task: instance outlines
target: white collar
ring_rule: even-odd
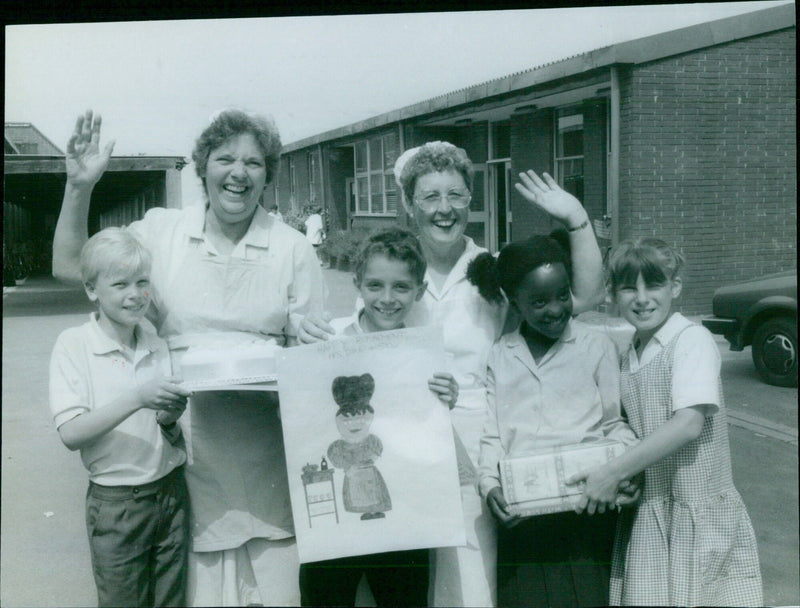
[[[237,248],[242,244],[268,249],[271,233],[270,228],[277,222],[276,218],[268,213],[261,205],[257,205],[247,231],[238,244]],[[194,239],[204,240],[205,234],[206,213],[209,203],[199,205],[192,205],[186,209],[185,229],[188,236]]]
[[[101,355],[116,351],[120,352],[124,352],[122,345],[108,335],[100,326],[98,321],[99,313],[94,312],[90,313],[89,334],[89,344],[94,355]],[[137,360],[146,353],[142,351],[152,352],[159,350],[159,341],[156,335],[152,332],[147,331],[140,322],[134,329],[134,333],[136,340],[136,346],[134,359]]]

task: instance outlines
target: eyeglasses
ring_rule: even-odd
[[[415,196],[414,200],[421,209],[428,212],[436,210],[444,198],[450,206],[454,208],[461,209],[468,207],[471,200],[471,193],[467,192],[451,191],[445,194],[434,192],[425,193],[419,196]]]

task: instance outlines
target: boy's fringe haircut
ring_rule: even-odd
[[[374,256],[380,254],[384,255],[391,259],[402,261],[408,264],[410,272],[419,283],[423,283],[427,266],[423,251],[416,236],[408,230],[398,227],[390,227],[373,233],[364,240],[357,255],[355,272],[357,280],[360,284],[369,261]]]
[[[131,274],[142,269],[150,269],[152,261],[150,253],[134,235],[125,229],[117,227],[110,227],[102,230],[93,235],[84,245],[80,255],[81,276],[83,284],[93,284],[101,273],[106,272],[110,269],[120,270]]]

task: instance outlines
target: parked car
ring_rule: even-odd
[[[791,270],[721,287],[715,291],[712,304],[714,316],[701,321],[712,333],[724,335],[730,344],[731,350],[740,351],[752,344],[752,357],[757,371],[764,382],[774,385],[796,387],[798,383],[797,302],[797,270]]]

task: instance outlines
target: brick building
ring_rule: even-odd
[[[265,205],[277,202],[283,213],[317,203],[327,210],[330,230],[367,228],[406,221],[392,172],[394,160],[404,150],[430,140],[444,139],[464,148],[476,166],[476,175],[467,234],[494,252],[507,241],[551,230],[550,219],[524,202],[512,186],[518,172],[529,168],[548,172],[585,203],[603,248],[629,237],[656,235],[679,246],[689,260],[681,309],[688,314],[709,313],[712,292],[722,284],[796,266],[796,31],[794,6],[789,4],[617,44],[456,91],[286,145],[277,179],[267,193]]]

